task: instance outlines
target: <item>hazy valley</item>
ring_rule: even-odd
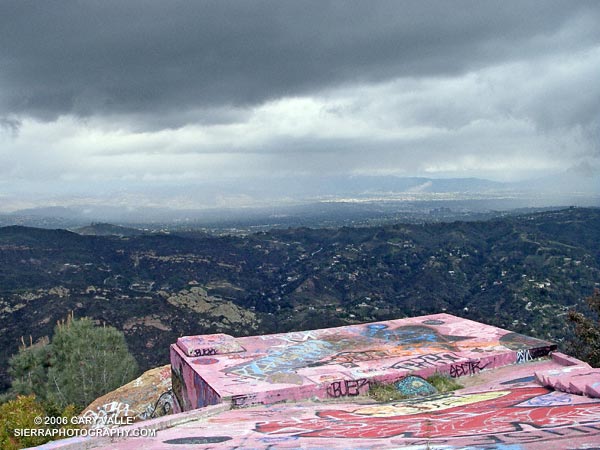
[[[168,362],[168,345],[182,335],[222,332],[243,335],[315,328],[440,312],[446,312],[562,343],[568,336],[566,309],[580,304],[600,282],[600,208],[571,208],[555,211],[532,212],[513,215],[503,213],[486,220],[444,222],[389,224],[378,226],[315,228],[288,228],[220,236],[184,229],[153,233],[101,224],[74,232],[13,226],[0,228],[0,334],[2,391],[8,387],[6,360],[17,351],[21,336],[34,341],[52,333],[55,322],[73,311],[77,317],[88,316],[100,323],[111,324],[124,332],[129,346],[143,370]]]

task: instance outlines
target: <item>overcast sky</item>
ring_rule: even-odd
[[[384,175],[446,177],[484,177],[498,181],[542,176],[570,169],[589,174],[600,170],[600,1],[423,1],[239,1],[139,1],[135,0],[57,1],[0,0],[0,200],[18,192],[90,194],[96,189],[178,183],[228,182],[305,175]]]

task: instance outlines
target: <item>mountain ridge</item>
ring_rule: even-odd
[[[143,370],[166,363],[168,345],[180,336],[221,332],[242,336],[380,320],[445,311],[545,339],[564,341],[570,337],[565,325],[567,308],[580,305],[600,281],[600,208],[573,208],[484,221],[423,224],[401,224],[377,227],[320,229],[296,228],[267,231],[241,236],[213,236],[200,233],[143,234],[138,236],[83,236],[69,231],[10,227],[0,228],[0,260],[4,269],[0,274],[0,323],[2,348],[0,376],[4,390],[8,385],[6,361],[17,350],[21,336],[31,335],[34,340],[50,335],[55,323],[71,312],[120,328]],[[253,315],[253,321],[242,320],[244,310]]]

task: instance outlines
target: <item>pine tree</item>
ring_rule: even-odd
[[[39,398],[43,399],[46,395],[47,378],[51,355],[51,347],[49,344],[49,339],[45,337],[34,344],[30,336],[29,344],[28,346],[22,338],[18,353],[9,360],[9,368],[8,372],[12,379],[12,390],[14,394],[27,395],[34,394]]]
[[[81,410],[98,397],[125,384],[137,376],[138,366],[133,356],[129,353],[123,333],[111,326],[95,326],[90,318],[75,319],[71,314],[67,319],[59,322],[55,328],[52,341],[21,348],[18,354],[12,357],[10,361],[12,381],[12,392],[19,394],[34,394],[43,401],[60,409],[72,404]]]
[[[53,355],[48,373],[48,385],[49,393],[58,405],[63,406],[72,403],[79,407],[84,407],[100,396],[123,385],[135,377],[137,373],[137,363],[128,350],[123,334],[114,328],[105,326],[96,327],[90,319],[86,318],[76,320],[71,317],[57,325],[52,341],[52,351]]]

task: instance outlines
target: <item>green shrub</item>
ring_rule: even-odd
[[[76,411],[74,405],[70,405],[60,411],[54,413],[45,409],[43,403],[36,399],[35,395],[31,394],[26,396],[19,395],[15,398],[0,405],[0,448],[3,450],[11,450],[40,445],[52,440],[61,438],[58,436],[33,436],[17,435],[16,430],[74,429],[80,427],[76,424],[72,424],[72,418],[76,416]],[[60,417],[62,422],[66,425],[59,425],[49,426],[44,423],[46,418]],[[35,418],[41,418],[44,422],[40,424],[36,423]],[[55,423],[57,421],[49,421]]]
[[[26,396],[17,396],[17,398],[9,401],[0,406],[0,447],[4,450],[11,450],[40,445],[52,439],[51,438],[42,436],[25,436],[15,437],[15,429],[38,429],[43,427],[34,423],[34,417],[46,417],[46,412],[41,404],[35,399],[35,395],[30,395]]]

